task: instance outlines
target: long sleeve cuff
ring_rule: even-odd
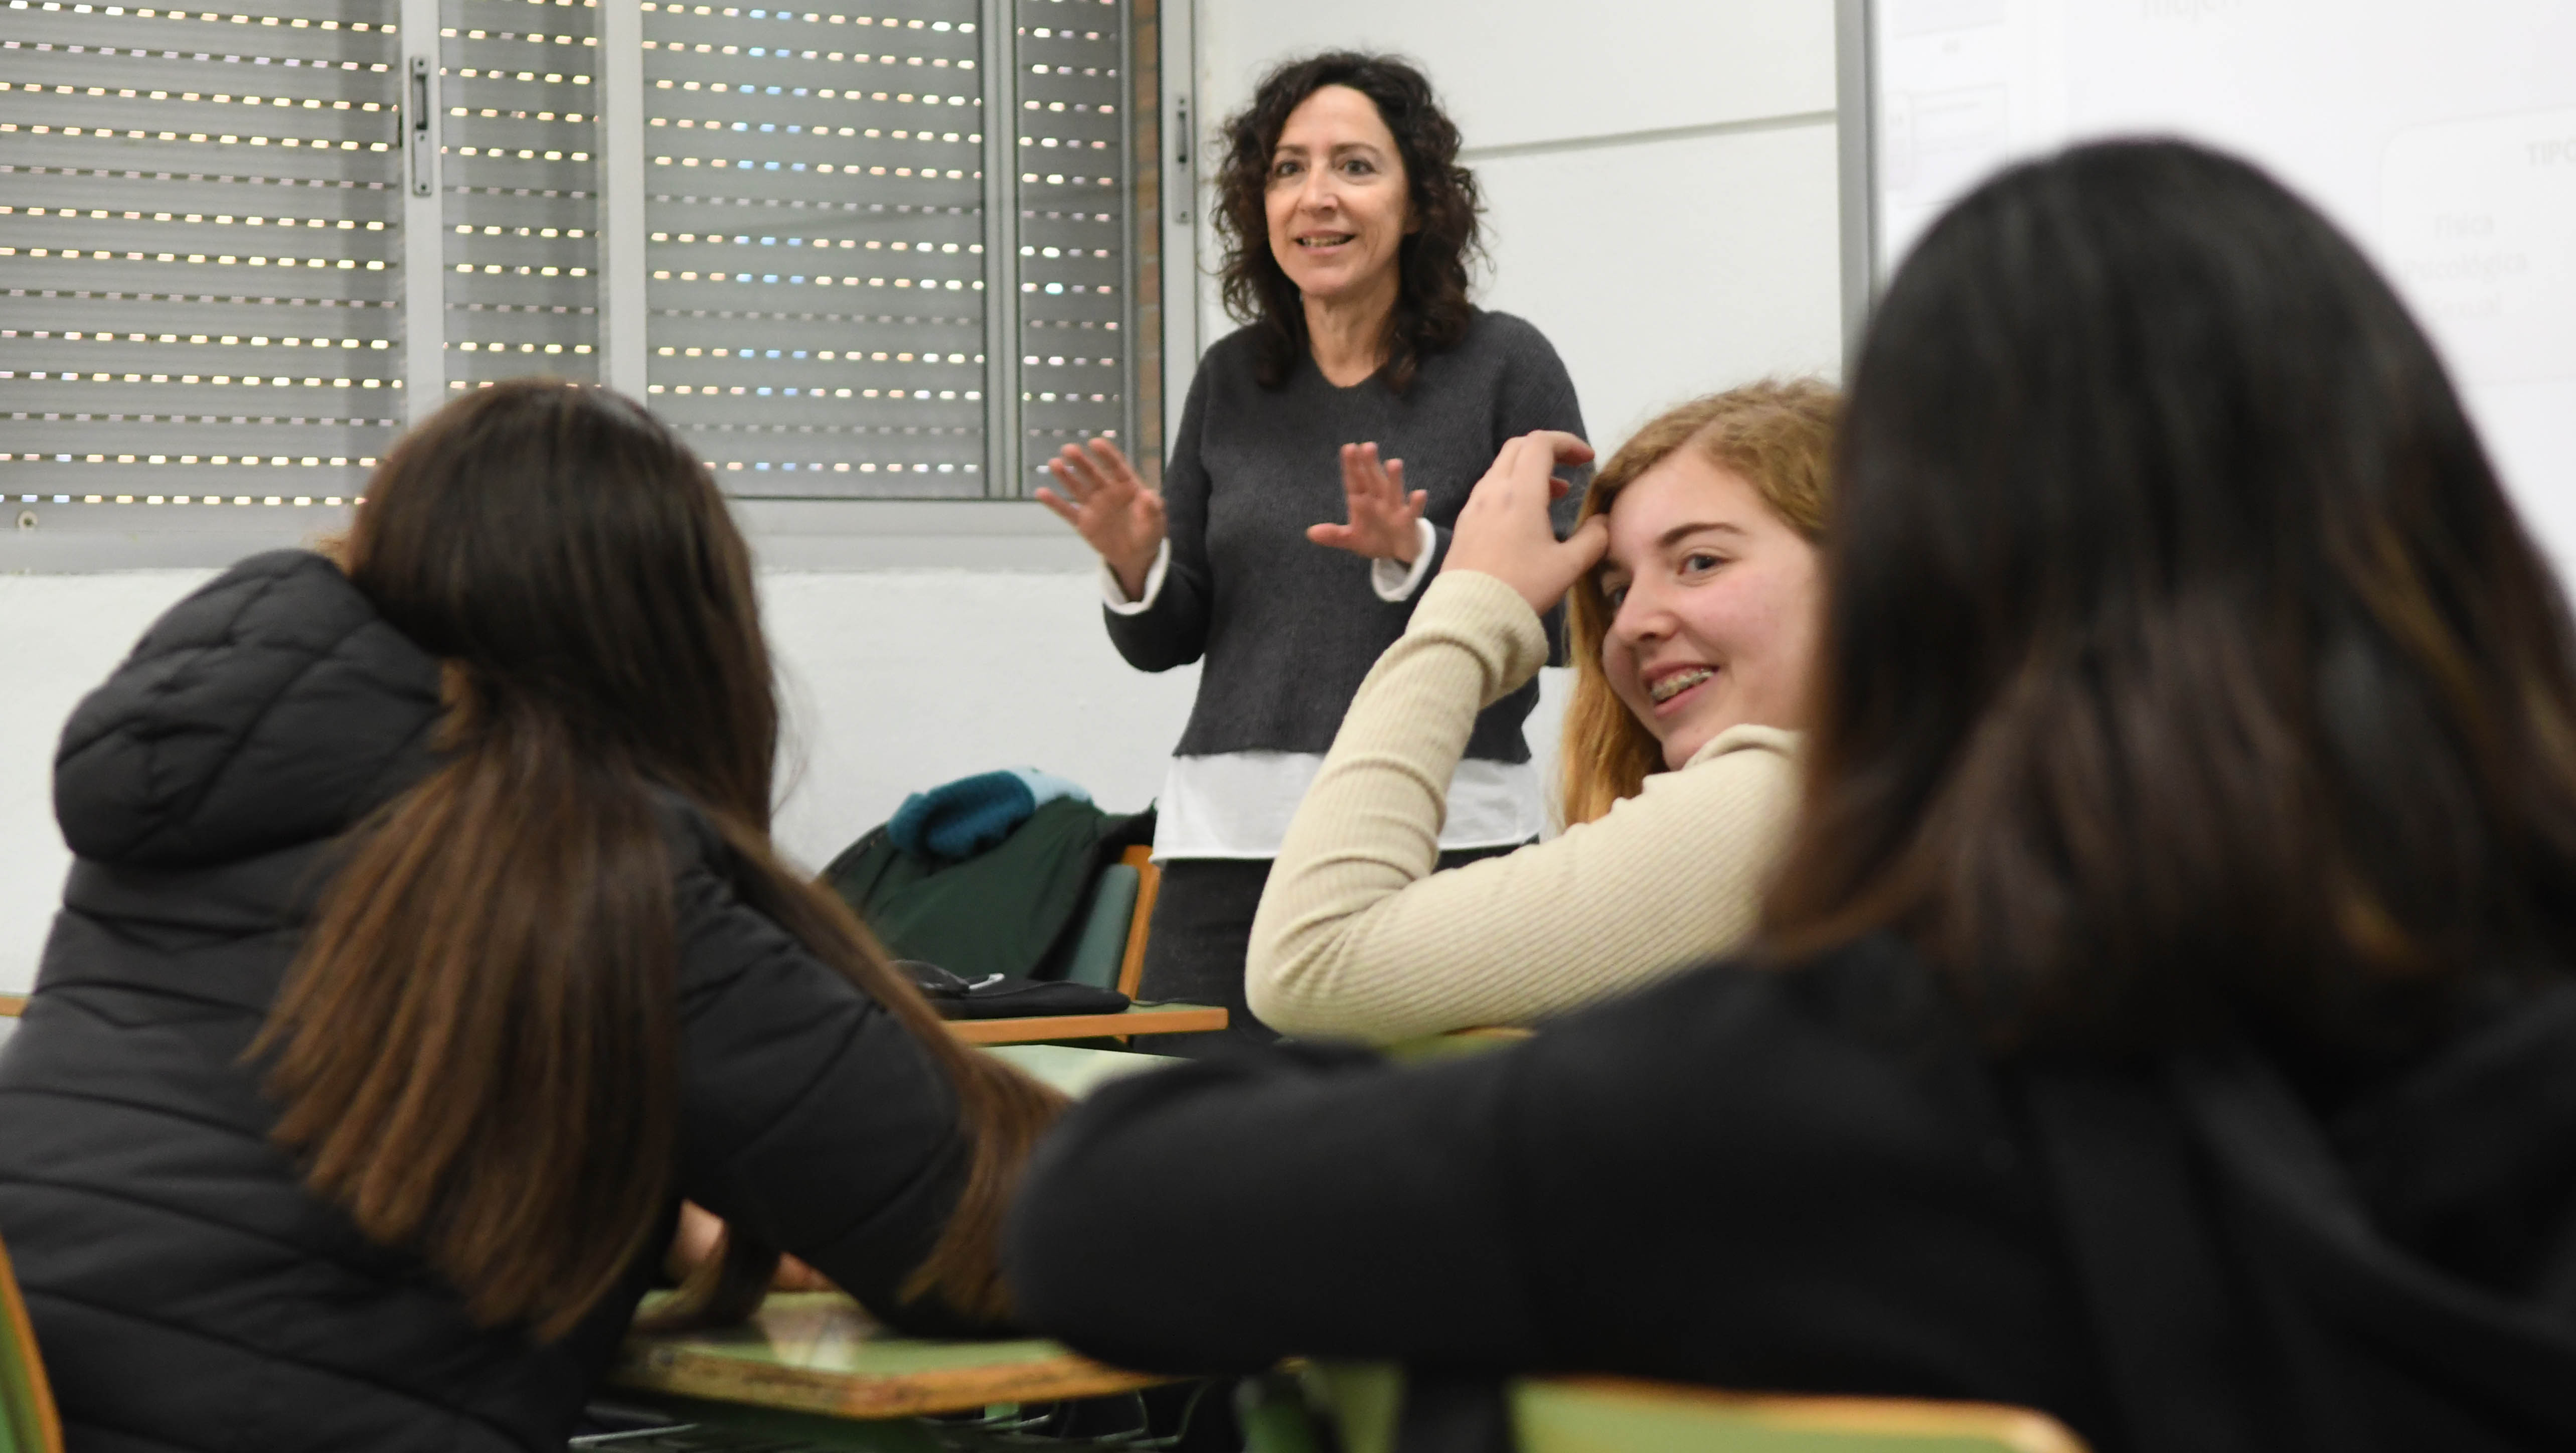
[[[1159,547],[1157,555],[1147,574],[1141,596],[1132,602],[1128,599],[1114,569],[1104,560],[1099,568],[1104,604],[1110,612],[1124,616],[1141,614],[1151,609],[1159,595],[1166,577],[1171,558],[1171,542],[1166,538]]]
[[[1416,556],[1410,563],[1384,558],[1373,561],[1371,580],[1374,593],[1387,603],[1401,603],[1413,597],[1429,574],[1438,551],[1437,531],[1428,518],[1417,519],[1418,543]]]

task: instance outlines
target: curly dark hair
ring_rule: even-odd
[[[1393,135],[1406,173],[1410,206],[1417,228],[1400,243],[1398,300],[1388,321],[1386,379],[1399,395],[1409,390],[1423,355],[1451,348],[1463,338],[1474,312],[1468,296],[1469,262],[1481,252],[1479,225],[1482,204],[1474,174],[1457,162],[1461,134],[1437,102],[1428,79],[1415,65],[1390,56],[1336,50],[1281,64],[1262,79],[1250,104],[1223,124],[1226,154],[1219,176],[1215,222],[1227,248],[1220,275],[1228,313],[1252,326],[1256,339],[1256,377],[1264,387],[1281,387],[1308,345],[1301,296],[1271,251],[1265,200],[1273,154],[1290,113],[1326,86],[1346,86],[1368,97]]]

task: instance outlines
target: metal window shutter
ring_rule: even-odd
[[[441,162],[447,388],[453,392],[511,377],[546,375],[588,382],[598,381],[599,104],[597,0],[441,0]]]
[[[48,500],[344,502],[404,418],[402,334],[427,328],[440,340],[448,392],[531,372],[594,380],[601,370],[601,147],[598,0],[439,0],[440,318],[404,319],[398,0],[265,0],[262,13],[11,0],[0,33],[0,214],[0,405],[17,425],[0,456],[0,490]],[[1057,443],[1098,433],[1134,446],[1131,170],[1122,95],[1126,0],[907,0],[899,17],[672,4],[644,5],[647,391],[740,496],[1025,495]]]
[[[985,495],[983,121],[976,5],[970,0],[934,0],[899,18],[736,5],[644,4],[650,402],[687,436],[729,493],[746,497],[977,496]]]
[[[0,490],[24,499],[336,504],[355,491],[400,418],[397,44],[392,0],[267,0],[251,11],[13,0],[0,20],[0,281],[9,295],[0,327],[0,407],[13,425],[0,453]]]
[[[1131,253],[1134,243],[1122,69],[1127,6],[1112,0],[1012,0],[1017,12],[1020,301],[1022,494],[1043,482],[1045,460],[1067,443],[1105,436],[1133,454],[1130,342],[1134,336]]]

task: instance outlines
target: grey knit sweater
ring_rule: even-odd
[[[1191,757],[1254,750],[1323,753],[1371,665],[1403,633],[1413,605],[1383,602],[1370,586],[1371,561],[1305,539],[1308,525],[1347,518],[1337,451],[1343,443],[1377,442],[1382,457],[1404,461],[1406,488],[1425,490],[1441,553],[1470,491],[1507,438],[1542,428],[1584,433],[1573,385],[1551,346],[1532,325],[1512,315],[1480,311],[1456,348],[1423,357],[1411,390],[1399,398],[1379,375],[1347,389],[1333,386],[1307,356],[1279,389],[1255,382],[1253,337],[1240,330],[1210,348],[1194,377],[1163,484],[1171,549],[1169,569],[1151,608],[1131,616],[1104,612],[1112,643],[1132,666],[1156,672],[1205,658],[1194,709],[1175,752]],[[1535,680],[1480,713],[1466,748],[1467,757],[1513,763],[1530,760],[1521,726],[1538,698]],[[1580,491],[1557,505],[1560,534],[1571,525]]]

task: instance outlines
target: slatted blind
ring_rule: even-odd
[[[1044,461],[1067,442],[1101,435],[1130,447],[1132,374],[1134,241],[1123,69],[1127,7],[1116,0],[1012,0],[1018,20],[1020,326],[1023,494],[1043,481]]]
[[[599,106],[597,0],[441,0],[441,222],[446,228],[446,385],[451,391],[528,373],[598,381]]]
[[[981,496],[985,487],[983,125],[977,8],[971,0],[931,0],[894,15],[647,2],[645,12],[651,403],[685,431],[731,493],[764,497]]]
[[[397,0],[236,0],[224,11],[12,0],[0,12],[0,314],[0,491],[30,502],[343,504],[405,419],[404,334],[426,328],[445,368],[420,358],[422,387],[452,392],[534,372],[594,381],[604,366],[601,0],[436,0],[437,32],[411,48],[433,56],[439,277],[410,290],[422,317],[404,317],[404,57]],[[1133,441],[1134,250],[1127,0],[856,0],[825,11],[643,0],[646,393],[740,496],[808,498],[1021,496],[1057,443],[1093,434]]]
[[[374,463],[403,413],[393,343],[399,335],[398,121],[394,0],[272,0],[207,9],[10,0],[0,32],[0,335],[1,491],[28,502],[340,504]]]

